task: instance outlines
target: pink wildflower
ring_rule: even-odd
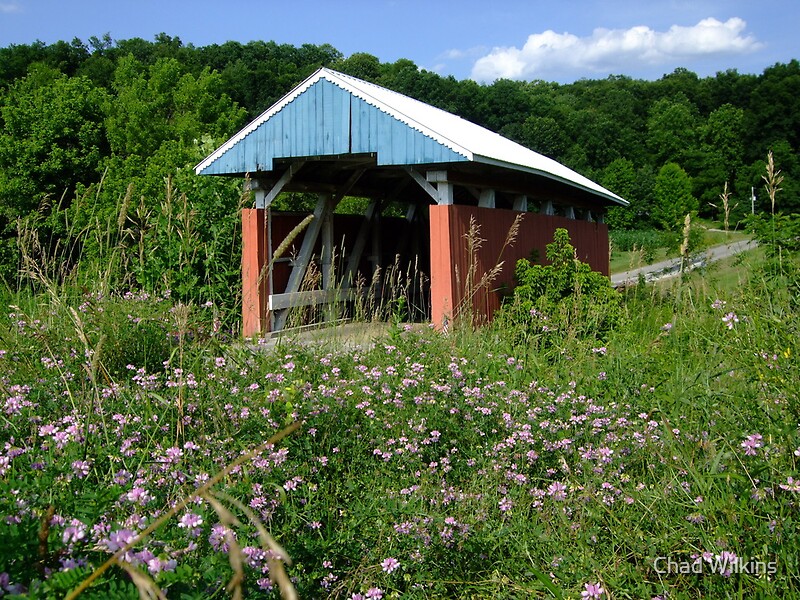
[[[755,456],[757,454],[756,450],[763,446],[762,439],[763,439],[760,434],[756,433],[749,436],[741,443],[741,447],[745,449],[745,455],[751,456]]]
[[[390,556],[381,562],[381,568],[385,573],[389,574],[396,570],[396,569],[400,567],[400,562],[396,559]]]
[[[585,590],[581,592],[581,598],[588,600],[591,599],[597,599],[604,595],[604,590],[599,583],[586,583],[585,586]]]

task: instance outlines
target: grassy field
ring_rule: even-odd
[[[799,528],[800,468],[797,278],[767,267],[758,252],[663,285],[626,291],[621,323],[605,336],[577,335],[556,315],[539,315],[536,327],[457,327],[446,336],[418,323],[363,329],[356,345],[336,333],[316,332],[313,345],[290,340],[244,344],[217,331],[214,305],[193,306],[138,292],[104,295],[53,288],[46,294],[7,293],[0,325],[0,398],[3,402],[0,465],[0,587],[4,594],[57,599],[80,590],[85,598],[139,598],[139,591],[178,598],[275,597],[292,589],[303,598],[800,598]]]

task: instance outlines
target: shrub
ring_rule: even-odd
[[[548,338],[603,338],[621,319],[621,299],[608,278],[577,259],[567,231],[563,229],[557,229],[552,243],[547,245],[546,254],[549,265],[536,265],[524,258],[517,262],[515,273],[517,284],[510,301],[499,311],[498,322],[503,326],[508,326],[524,336],[548,334]]]

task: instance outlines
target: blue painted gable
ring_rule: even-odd
[[[218,175],[273,171],[273,159],[369,153],[376,153],[378,165],[409,165],[466,161],[466,157],[384,112],[333,83],[323,78],[313,84],[272,115],[201,170],[201,174]]]

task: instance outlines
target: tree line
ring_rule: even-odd
[[[291,45],[262,41],[195,46],[161,33],[153,39],[112,40],[108,35],[81,41],[11,45],[0,50],[0,277],[11,281],[19,272],[22,234],[35,236],[36,243],[27,245],[42,258],[59,256],[57,268],[66,271],[80,258],[96,258],[100,266],[116,261],[141,286],[167,285],[180,293],[229,289],[238,275],[236,213],[243,201],[240,182],[194,176],[192,167],[219,144],[322,65],[379,84],[461,116],[574,168],[632,202],[630,208],[612,210],[607,219],[612,228],[675,228],[689,210],[711,218],[718,216],[726,183],[733,224],[751,210],[751,190],[756,190],[756,212],[771,208],[761,180],[769,150],[784,177],[775,209],[786,213],[800,211],[800,63],[795,59],[769,67],[759,76],[728,70],[703,79],[682,67],[653,82],[620,76],[570,83],[500,80],[488,85],[429,72],[404,58],[388,64],[365,52],[345,57],[331,45]]]

